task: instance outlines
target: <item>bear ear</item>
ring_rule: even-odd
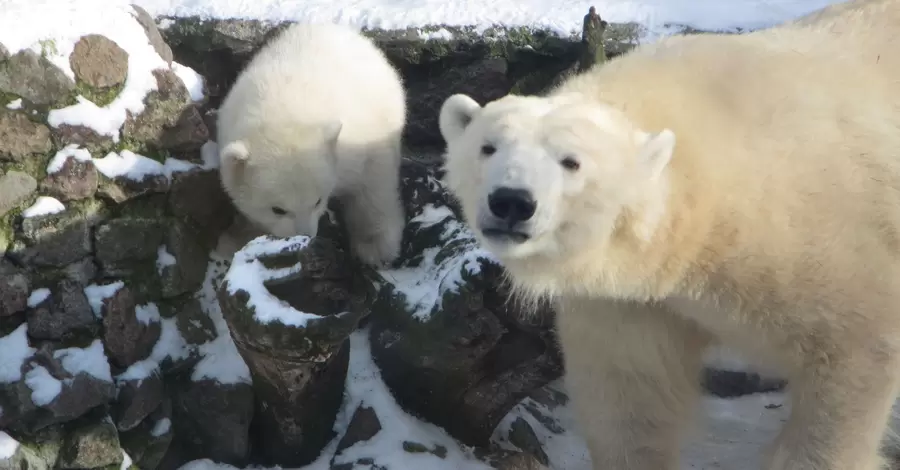
[[[662,131],[652,134],[640,132],[639,137],[639,161],[645,164],[649,171],[651,179],[657,178],[662,172],[668,164],[673,156],[676,139],[674,132],[669,129],[663,129]]]
[[[234,141],[229,143],[220,150],[220,161],[223,161],[231,159],[241,163],[246,162],[249,158],[249,150],[243,141]]]
[[[457,139],[464,131],[473,118],[475,113],[482,108],[475,100],[464,94],[454,94],[445,100],[441,108],[439,116],[439,128],[443,138],[447,142]]]

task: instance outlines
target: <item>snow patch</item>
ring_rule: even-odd
[[[148,304],[136,306],[135,311],[136,318],[141,324],[148,325],[152,322],[158,322],[162,319],[158,308],[155,303],[148,303]]]
[[[68,144],[56,153],[47,166],[46,171],[49,176],[61,171],[67,159],[71,158],[81,162],[92,162],[93,160],[89,151],[85,149],[80,148],[78,144]]]
[[[102,309],[104,300],[113,296],[118,292],[118,290],[124,287],[124,282],[118,281],[113,283],[101,285],[93,284],[86,287],[83,290],[96,318],[102,318]]]
[[[62,391],[63,382],[53,377],[45,367],[38,365],[29,371],[25,376],[25,384],[32,390],[31,401],[37,406],[42,407],[48,405],[53,402]]]
[[[209,264],[204,282],[195,297],[199,302],[203,311],[209,316],[215,327],[217,338],[198,347],[202,358],[192,371],[192,380],[196,381],[207,380],[214,380],[222,384],[251,384],[251,375],[248,367],[238,351],[234,343],[217,299],[217,290],[219,283],[225,274],[227,264],[224,258],[212,253],[212,260]]]
[[[379,270],[379,274],[393,285],[404,298],[408,308],[413,312],[413,316],[424,321],[438,308],[444,293],[455,292],[467,282],[463,279],[464,273],[468,275],[478,274],[481,270],[481,263],[485,261],[496,262],[494,257],[486,250],[480,248],[473,234],[465,224],[459,221],[449,207],[426,204],[420,213],[409,222],[418,225],[417,230],[423,230],[438,224],[445,224],[439,236],[440,241],[437,246],[426,248],[422,253],[422,258],[418,266]],[[437,256],[443,248],[450,244],[458,246],[462,254],[448,257],[438,261]]]
[[[15,454],[19,446],[19,442],[12,438],[10,435],[3,431],[0,431],[0,460],[4,460],[11,459]]]
[[[104,351],[104,346],[100,339],[92,341],[91,345],[85,348],[69,348],[57,350],[54,354],[55,358],[61,361],[63,368],[68,372],[74,376],[83,373],[87,374],[99,380],[107,382],[113,382],[108,361]]]
[[[172,254],[168,252],[165,245],[161,245],[158,249],[156,265],[158,274],[162,275],[166,267],[172,266],[176,264],[177,260]]]
[[[31,292],[27,300],[27,308],[34,308],[42,303],[51,295],[51,291],[47,288],[40,288]]]
[[[65,207],[62,202],[52,197],[44,196],[39,196],[36,200],[34,204],[24,210],[22,213],[22,218],[31,218],[57,214],[65,211]]]
[[[127,470],[132,466],[133,462],[130,456],[123,449],[122,451],[123,459],[122,463],[120,467],[120,470]]]
[[[122,177],[139,182],[150,176],[157,175],[165,175],[165,169],[163,164],[142,155],[140,155],[128,150],[124,150],[118,153],[114,152],[108,153],[105,157],[92,160],[100,173],[111,179],[115,178]]]
[[[430,40],[438,40],[449,41],[453,39],[453,35],[450,31],[445,28],[441,28],[437,30],[432,32],[420,31],[419,36],[422,39],[427,41]]]
[[[22,103],[22,99],[18,98],[10,102],[6,105],[6,108],[12,110],[16,110],[21,109],[23,105]]]
[[[171,423],[170,419],[166,418],[162,418],[155,423],[151,431],[151,436],[155,437],[159,437],[164,435],[169,432],[171,427]]]
[[[26,360],[34,354],[36,350],[29,346],[27,334],[27,323],[23,323],[13,331],[4,337],[0,337],[0,376],[0,384],[5,383],[13,383],[22,379],[22,375],[21,370]]]
[[[204,81],[202,76],[193,69],[187,66],[173,62],[172,67],[172,71],[181,79],[188,91],[192,101],[199,102],[204,99]]]
[[[288,326],[304,327],[310,319],[322,318],[318,315],[298,311],[282,300],[272,295],[264,285],[265,281],[295,274],[302,269],[299,263],[290,267],[275,269],[268,269],[256,258],[277,254],[282,251],[302,249],[308,245],[311,238],[301,235],[285,239],[278,239],[267,236],[260,236],[250,242],[234,255],[233,264],[224,278],[228,283],[229,294],[233,295],[242,290],[249,294],[248,307],[255,309],[255,319],[260,323],[265,324],[276,321]]]

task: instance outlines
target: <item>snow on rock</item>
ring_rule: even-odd
[[[56,153],[47,166],[46,171],[49,174],[54,174],[61,171],[66,161],[71,158],[81,162],[93,162],[92,157],[89,151],[80,147],[78,144],[68,144]]]
[[[69,58],[77,41],[86,34],[100,34],[111,40],[128,53],[128,65],[127,78],[121,91],[111,103],[101,107],[82,96],[76,97],[76,104],[60,109],[49,110],[48,123],[55,128],[64,124],[85,126],[118,142],[119,132],[128,114],[137,115],[145,109],[144,100],[148,93],[157,89],[158,85],[152,71],[172,67],[162,59],[151,44],[143,28],[136,18],[136,13],[126,0],[4,0],[0,20],[0,42],[12,55],[26,47],[44,55],[74,81],[75,76],[69,64]],[[194,72],[182,65],[177,65],[176,74],[184,80],[192,96],[202,95],[202,81],[197,82]],[[45,48],[41,44],[53,43],[53,47]]]
[[[125,470],[129,469],[132,465],[133,461],[129,455],[123,450],[122,449],[123,460],[120,466],[120,470]]]
[[[488,260],[496,262],[493,256],[479,246],[473,234],[465,224],[458,220],[449,207],[426,204],[419,215],[410,220],[410,224],[417,224],[420,230],[439,224],[444,224],[439,243],[423,250],[421,260],[418,266],[379,270],[379,274],[392,285],[405,299],[408,309],[413,312],[413,316],[421,320],[426,320],[439,306],[444,294],[448,292],[455,292],[467,282],[463,278],[463,273],[472,275],[480,273],[482,261]],[[449,256],[437,257],[450,244],[454,252]]]
[[[151,430],[151,436],[155,437],[159,437],[164,435],[170,431],[171,427],[171,422],[169,418],[162,418],[156,422]]]
[[[176,264],[177,262],[176,258],[168,251],[166,245],[162,245],[158,248],[156,265],[158,274],[162,275],[166,267],[172,266]]]
[[[287,326],[304,327],[309,320],[322,318],[318,315],[298,311],[282,300],[271,294],[264,285],[265,281],[285,277],[299,272],[302,268],[299,263],[293,266],[277,269],[267,269],[258,258],[277,254],[285,250],[297,250],[305,248],[310,241],[309,237],[301,235],[285,239],[278,239],[267,236],[257,237],[234,255],[233,263],[225,277],[228,284],[228,293],[233,295],[242,290],[249,294],[248,307],[254,308],[256,321],[263,324],[277,321]]]
[[[107,382],[112,382],[112,378],[108,361],[104,351],[103,343],[99,339],[95,339],[87,348],[71,348],[61,349],[54,352],[54,357],[60,361],[64,369],[74,376],[83,373],[87,374],[99,380]]]
[[[137,320],[144,325],[148,325],[152,322],[158,322],[162,319],[157,305],[153,303],[147,303],[149,304],[135,306],[135,315]]]
[[[431,32],[419,31],[419,37],[424,40],[439,40],[448,41],[453,39],[453,34],[445,28],[443,27],[435,31]]]
[[[104,300],[113,296],[124,286],[124,282],[119,281],[108,284],[99,285],[97,284],[91,284],[83,289],[85,296],[86,296],[94,314],[98,318],[102,318],[102,309]]]
[[[22,213],[22,218],[28,218],[39,217],[49,215],[57,214],[65,211],[65,207],[62,202],[55,198],[47,196],[39,196],[36,200],[34,204],[27,208]]]
[[[36,406],[43,407],[53,402],[62,391],[63,385],[62,381],[52,376],[44,366],[36,366],[29,371],[25,376],[25,383],[32,391],[31,400]]]
[[[47,288],[40,288],[31,292],[27,300],[27,308],[34,308],[42,303],[51,295],[51,291]]]
[[[222,384],[251,383],[251,375],[248,367],[238,351],[234,343],[221,310],[216,294],[218,283],[224,275],[227,266],[225,259],[213,253],[212,260],[209,264],[204,282],[196,296],[203,310],[212,320],[218,337],[198,347],[202,358],[195,367],[191,379],[195,381],[206,380],[214,380]]]
[[[204,91],[203,78],[201,75],[191,68],[177,63],[172,63],[172,71],[180,78],[185,85],[193,102],[198,102],[204,100]]]
[[[19,446],[19,442],[14,439],[10,436],[6,432],[0,431],[0,460],[4,460],[12,458],[15,454]]]
[[[272,21],[314,21],[335,22],[368,29],[405,29],[429,25],[472,26],[479,32],[495,25],[544,29],[565,36],[580,32],[583,17],[590,5],[594,5],[604,20],[619,23],[635,22],[645,26],[650,34],[671,34],[669,25],[676,24],[704,30],[722,30],[753,29],[770,26],[840,1],[836,0],[780,0],[776,2],[761,0],[598,0],[589,3],[579,0],[501,0],[490,2],[475,0],[462,0],[451,2],[440,0],[355,0],[351,1],[317,0],[264,0],[251,2],[235,0],[200,2],[193,0],[135,0],[151,14],[184,17],[257,19]]]
[[[22,379],[21,369],[27,359],[37,351],[29,346],[27,334],[27,323],[21,325],[12,332],[5,336],[0,338],[0,374],[0,384],[17,382]]]
[[[105,157],[92,159],[98,171],[109,178],[125,177],[134,181],[143,181],[146,177],[154,175],[165,174],[165,169],[163,164],[142,155],[137,154],[128,150],[124,150],[118,153],[114,152],[108,153]]]
[[[8,103],[6,106],[7,109],[15,110],[23,108],[22,107],[22,100],[23,99],[19,98]]]

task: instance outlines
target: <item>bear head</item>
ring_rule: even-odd
[[[604,251],[623,226],[623,217],[628,217],[629,229],[639,237],[649,239],[665,208],[666,183],[665,170],[673,154],[675,143],[675,134],[667,128],[653,134],[637,128],[624,114],[612,107],[574,95],[531,97],[510,95],[481,106],[468,96],[458,94],[447,98],[440,111],[439,128],[447,144],[445,160],[445,179],[450,190],[460,202],[464,217],[482,245],[506,265],[517,265],[519,271],[549,266],[591,252],[593,259],[603,259],[613,255]]]
[[[343,124],[336,122],[314,125],[260,125],[243,131],[239,137],[220,144],[220,172],[223,186],[241,212],[261,229],[277,237],[287,237],[299,235],[315,236],[318,229],[318,222],[327,207],[327,203],[337,183],[337,164],[336,145]]]

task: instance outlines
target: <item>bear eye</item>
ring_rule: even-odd
[[[580,164],[575,158],[571,156],[567,156],[560,161],[560,164],[566,169],[570,171],[576,171],[580,168]]]
[[[496,152],[496,150],[495,146],[488,144],[486,144],[481,147],[481,153],[486,156],[490,156]]]
[[[281,216],[286,215],[287,211],[280,207],[275,206],[271,208],[272,212],[276,215]]]

